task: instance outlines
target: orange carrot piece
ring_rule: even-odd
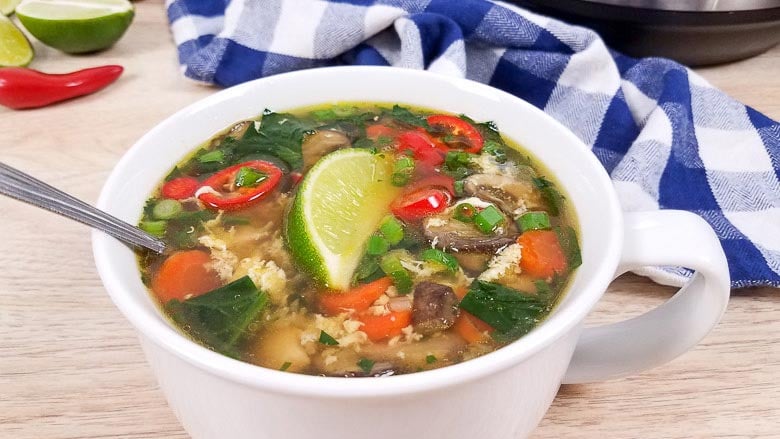
[[[163,303],[173,299],[184,300],[192,296],[197,296],[210,291],[220,286],[221,282],[217,273],[206,267],[211,260],[208,253],[200,250],[179,251],[170,255],[162,264],[152,280],[152,289]]]
[[[323,312],[329,315],[336,315],[351,310],[359,312],[369,308],[393,283],[391,277],[383,277],[372,282],[360,285],[346,292],[330,292],[319,295],[319,304]]]
[[[547,230],[535,230],[522,233],[516,242],[522,246],[522,256],[520,262],[521,269],[526,273],[537,278],[549,278],[556,274],[565,272],[567,265],[566,257],[561,247],[557,236],[555,232]]]
[[[461,308],[460,313],[453,326],[453,330],[466,341],[472,344],[485,342],[489,340],[488,334],[494,330],[491,326]]]
[[[367,313],[364,313],[358,316],[358,320],[363,323],[359,330],[365,332],[370,340],[375,342],[401,334],[403,328],[409,326],[412,322],[412,310],[405,311],[391,312],[388,314],[379,316]]]

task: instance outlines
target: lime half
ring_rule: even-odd
[[[7,16],[13,13],[17,5],[19,4],[21,0],[0,0],[0,13]]]
[[[68,53],[80,53],[91,52],[107,48],[119,40],[129,26],[134,16],[133,6],[126,0],[24,0],[16,8],[16,15],[28,31],[44,44]]]
[[[33,59],[33,50],[29,42],[22,32],[4,15],[0,15],[0,67],[15,66],[26,66]]]
[[[322,158],[308,173],[302,182],[288,217],[285,229],[285,238],[292,254],[298,265],[324,286],[338,290],[349,289],[353,273],[362,258],[366,242],[389,211],[389,204],[401,191],[391,184],[392,161],[380,154],[375,154],[367,150],[354,148],[336,151]]]

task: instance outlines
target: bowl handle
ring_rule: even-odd
[[[669,210],[627,213],[625,217],[623,254],[615,277],[630,270],[650,266],[678,266],[694,269],[694,275],[671,299],[647,313],[625,321],[583,330],[564,378],[563,383],[584,383],[616,378],[641,371],[668,362],[692,348],[716,325],[725,311],[729,299],[730,287],[729,271],[724,252],[714,231],[702,218],[689,212]]]

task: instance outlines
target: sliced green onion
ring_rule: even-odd
[[[392,252],[385,255],[380,259],[379,264],[382,271],[393,279],[393,282],[398,292],[402,294],[407,294],[411,292],[413,283],[409,272],[402,266],[401,261],[397,254]]]
[[[432,364],[436,362],[437,360],[437,358],[433,355],[430,354],[426,356],[426,363],[428,364]]]
[[[516,221],[517,224],[521,232],[524,232],[532,230],[546,230],[551,228],[550,218],[546,212],[540,211],[536,212],[527,212],[521,215]]]
[[[236,174],[234,182],[236,187],[252,187],[256,186],[268,178],[267,174],[256,169],[249,167],[241,167]]]
[[[155,204],[152,210],[152,216],[157,219],[162,220],[167,220],[172,218],[181,212],[183,208],[180,202],[176,200],[170,199],[163,199]]]
[[[339,345],[339,342],[334,338],[324,331],[321,330],[319,341],[320,343],[325,345],[334,346]]]
[[[162,220],[158,221],[142,221],[139,225],[141,229],[154,236],[158,237],[162,237],[165,235],[167,228],[167,221]]]
[[[384,237],[374,234],[369,239],[366,246],[366,254],[376,256],[381,255],[387,253],[389,246],[388,241]]]
[[[229,226],[234,225],[245,225],[251,222],[250,218],[242,216],[228,215],[222,216],[222,221],[223,225]]]
[[[357,363],[358,366],[367,374],[371,372],[375,363],[375,361],[364,358],[361,358]]]
[[[469,203],[461,203],[456,205],[454,211],[453,218],[462,222],[469,223],[474,221],[474,218],[477,212],[475,207]]]
[[[500,226],[504,221],[504,217],[496,207],[492,205],[490,205],[478,213],[474,217],[474,223],[481,232],[487,234],[494,232],[498,226]]]
[[[402,225],[396,218],[389,214],[382,222],[380,226],[379,231],[390,245],[397,245],[404,237],[404,230]]]
[[[203,163],[207,163],[220,162],[224,160],[224,155],[223,151],[219,150],[214,150],[201,155],[197,158],[198,162]]]
[[[289,362],[284,362],[280,368],[278,369],[281,371],[286,371],[292,364],[292,363],[288,361]]]
[[[442,265],[446,267],[448,271],[453,272],[453,273],[458,271],[459,265],[457,259],[453,256],[440,250],[433,248],[429,248],[425,250],[419,255],[423,261],[427,261],[437,263]]]
[[[396,186],[405,186],[409,181],[414,171],[415,165],[413,158],[406,156],[402,156],[395,160],[392,177],[392,184]]]

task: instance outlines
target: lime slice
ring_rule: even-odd
[[[26,66],[33,59],[33,50],[29,42],[21,31],[4,15],[0,15],[0,67],[13,66]]]
[[[391,184],[392,161],[380,154],[374,154],[367,150],[354,148],[336,151],[322,158],[308,173],[300,185],[298,194],[288,215],[285,230],[285,237],[289,248],[298,265],[324,286],[338,290],[346,290],[350,285],[353,273],[362,258],[366,241],[377,229],[381,221],[389,210],[389,204],[401,191]]]
[[[7,16],[13,13],[17,5],[19,4],[21,0],[0,0],[0,13]]]
[[[44,44],[68,53],[79,53],[92,52],[106,48],[118,41],[130,25],[134,15],[133,6],[126,0],[23,0],[16,8],[16,15],[28,31]]]

